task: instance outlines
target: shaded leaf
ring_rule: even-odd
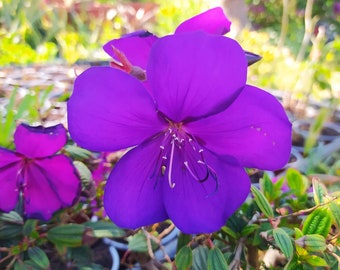
[[[191,248],[187,246],[183,246],[176,255],[175,259],[175,263],[177,268],[177,270],[186,270],[190,268],[192,264],[192,257],[193,257]]]
[[[235,239],[239,238],[238,237],[237,233],[235,232],[230,228],[226,226],[223,226],[222,229],[222,231],[226,233],[230,236]]]
[[[249,235],[255,231],[255,230],[259,228],[259,225],[257,224],[250,224],[252,225],[248,225],[243,228],[241,232],[241,236],[244,237]]]
[[[207,266],[208,270],[215,270],[228,269],[228,266],[226,261],[220,249],[215,247],[214,247],[209,250],[207,261]]]
[[[176,250],[178,251],[183,247],[187,245],[192,239],[192,235],[183,233],[181,232],[178,237],[177,247]]]
[[[81,246],[82,244],[83,235],[84,235],[86,228],[84,225],[78,224],[65,224],[67,225],[62,225],[55,227],[51,229],[47,232],[47,239],[57,245],[70,247],[74,247]]]
[[[38,220],[33,219],[30,219],[26,220],[24,225],[23,228],[23,234],[26,236],[30,236],[33,231],[35,231],[38,221]]]
[[[99,238],[106,237],[121,237],[125,236],[125,231],[117,226],[111,222],[99,221],[95,222],[88,222],[84,223],[85,226],[93,229],[93,232],[94,236]]]
[[[43,250],[38,247],[30,247],[28,250],[28,254],[31,260],[38,266],[43,269],[48,269],[50,264],[49,260],[47,256]]]
[[[192,270],[207,270],[207,265],[208,251],[209,251],[207,247],[205,246],[199,246],[193,250],[193,261]]]
[[[130,237],[128,239],[128,249],[132,251],[139,252],[148,252],[148,247],[146,235],[141,231]],[[151,239],[151,244],[153,249],[158,245],[153,241]]]

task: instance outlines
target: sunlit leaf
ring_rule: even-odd
[[[255,186],[251,186],[251,191],[254,196],[254,199],[256,203],[262,212],[266,217],[273,218],[274,216],[273,210],[270,205],[268,201],[261,191],[257,188]]]
[[[275,228],[273,231],[273,236],[277,245],[285,256],[287,258],[291,258],[293,254],[294,249],[293,246],[292,241],[290,237],[286,232],[286,231],[281,228]]]

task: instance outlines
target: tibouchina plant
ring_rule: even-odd
[[[135,47],[124,37],[128,45],[117,48],[120,40],[109,46],[119,55],[118,60],[127,59],[131,66],[138,66],[138,76],[128,70],[111,67],[91,67],[77,77],[72,95],[68,103],[68,126],[73,140],[81,146],[90,150],[108,152],[131,147],[130,151],[116,164],[108,179],[104,196],[105,210],[114,223],[124,228],[137,228],[170,218],[179,229],[187,233],[207,233],[217,231],[243,202],[249,193],[250,181],[244,167],[275,170],[284,166],[289,159],[291,146],[291,125],[281,104],[270,94],[258,88],[246,84],[247,70],[247,59],[241,46],[235,41],[211,30],[198,26],[162,38],[134,36],[133,40],[151,40],[149,48]],[[138,52],[146,55],[137,60]]]

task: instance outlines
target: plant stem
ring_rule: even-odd
[[[281,30],[279,39],[278,44],[278,48],[282,48],[284,44],[287,34],[288,30],[289,18],[289,0],[283,0],[283,12],[281,22]]]
[[[303,40],[296,60],[299,62],[300,62],[303,60],[306,50],[307,47],[312,35],[313,31],[313,25],[314,27],[312,20],[312,10],[314,2],[314,0],[307,0],[306,4],[305,13],[305,30]]]

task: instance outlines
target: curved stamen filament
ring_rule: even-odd
[[[173,159],[175,147],[174,139],[173,141],[172,139],[171,144],[171,148],[169,164],[168,173],[168,182],[170,187],[173,188],[175,187],[175,183],[172,182],[172,173]]]
[[[206,169],[206,175],[201,179],[197,176],[195,174],[191,168],[190,169],[188,161],[185,161],[184,164],[188,171],[195,180],[199,182],[203,182],[207,180],[209,177],[209,171],[207,167]],[[197,163],[201,164],[206,166],[206,164],[202,162],[199,161],[201,160],[197,161]]]

